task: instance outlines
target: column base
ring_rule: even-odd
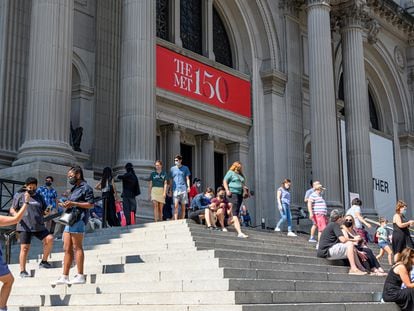
[[[64,142],[59,141],[41,140],[33,140],[24,143],[20,148],[17,160],[13,162],[12,166],[17,166],[35,162],[41,162],[52,163],[67,166],[72,166],[77,162],[73,154],[73,151],[69,144]]]
[[[0,169],[10,167],[17,156],[17,152],[14,152],[6,150],[0,150]]]

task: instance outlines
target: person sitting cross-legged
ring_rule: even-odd
[[[357,266],[359,262],[358,256],[356,252],[353,241],[345,237],[342,231],[340,226],[343,222],[343,213],[336,209],[333,209],[330,214],[330,218],[331,222],[327,226],[321,234],[317,253],[317,257],[324,258],[331,260],[348,259],[350,264],[349,274],[358,275],[363,275],[368,274],[360,270]]]

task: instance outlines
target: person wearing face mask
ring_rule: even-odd
[[[84,179],[82,167],[75,166],[70,168],[67,174],[69,184],[73,186],[67,200],[59,204],[65,209],[71,209],[75,208],[80,211],[79,216],[74,224],[70,226],[66,224],[63,235],[64,247],[63,271],[62,276],[57,281],[52,283],[52,285],[69,284],[84,284],[86,281],[86,277],[84,274],[84,261],[83,240],[85,231],[85,227],[89,218],[89,209],[94,208],[94,198],[92,188],[88,185]],[[71,282],[69,279],[69,272],[75,255],[76,261],[77,273]]]
[[[195,222],[199,224],[201,223],[200,218],[200,216],[204,218],[205,216],[205,210],[208,209],[208,208],[211,203],[211,199],[214,198],[214,191],[211,187],[207,187],[204,193],[197,194],[193,199],[191,202],[190,208],[189,219],[191,219],[195,221]]]
[[[162,220],[163,212],[163,207],[165,203],[167,193],[168,179],[167,173],[163,169],[163,164],[161,160],[157,160],[155,163],[155,170],[150,175],[149,185],[148,189],[149,195],[153,204],[154,214],[154,221],[156,222]]]
[[[354,227],[356,232],[367,242],[368,242],[368,236],[367,232],[364,228],[363,225],[367,227],[367,228],[371,228],[371,226],[363,217],[361,213],[361,211],[362,201],[358,198],[354,198],[351,204],[351,208],[347,210],[346,215],[351,215],[354,219],[355,220]]]
[[[51,176],[47,176],[45,179],[45,183],[44,185],[37,188],[36,192],[40,194],[41,194],[45,201],[50,214],[51,215],[56,214],[58,211],[57,206],[58,208],[58,195],[56,191],[53,187],[54,178]],[[54,227],[55,222],[52,220],[46,222],[46,227],[50,232],[54,232]]]
[[[26,212],[23,217],[17,225],[16,230],[19,234],[19,239],[21,244],[19,257],[20,273],[20,277],[23,278],[30,277],[29,273],[26,270],[27,257],[30,249],[31,241],[33,236],[37,238],[43,242],[43,256],[39,266],[41,268],[51,268],[51,264],[47,261],[53,246],[53,236],[46,228],[43,219],[46,214],[47,216],[47,205],[44,199],[40,194],[36,192],[38,182],[36,178],[30,177],[26,179],[25,184],[21,191],[17,193],[14,197],[10,213],[12,215],[16,215],[18,210],[25,204],[29,204],[30,208]],[[29,198],[25,195],[27,192],[30,197]]]
[[[371,272],[371,275],[382,276],[386,276],[386,274],[380,265],[372,250],[370,249],[365,241],[358,233],[355,229],[355,222],[354,218],[350,215],[346,215],[342,227],[342,231],[345,237],[352,241],[355,245],[356,250],[361,263],[367,271]]]
[[[172,180],[173,195],[174,205],[174,220],[177,220],[179,218],[178,215],[179,204],[181,201],[181,212],[180,219],[185,219],[186,205],[188,202],[188,193],[190,190],[190,177],[191,173],[188,167],[182,164],[182,155],[176,155],[174,159],[174,166],[170,170],[170,177]]]
[[[293,237],[298,236],[292,232],[292,225],[290,205],[290,193],[291,179],[286,179],[281,183],[281,187],[277,188],[277,195],[278,209],[280,213],[280,219],[276,226],[275,231],[281,231],[280,227],[283,222],[287,221],[288,229],[287,236],[291,236]]]
[[[410,236],[409,227],[414,225],[414,220],[408,220],[407,222],[405,215],[407,210],[407,206],[405,202],[398,200],[395,210],[396,212],[393,217],[393,225],[392,244],[392,248],[394,255],[394,262],[398,262],[400,259],[400,255],[402,251],[407,247],[414,248],[413,242]]]
[[[199,190],[201,186],[201,180],[198,178],[194,178],[192,186],[190,187],[189,196],[190,206],[191,204],[191,202],[196,195],[199,194]]]

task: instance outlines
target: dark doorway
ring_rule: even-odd
[[[182,162],[182,164],[188,167],[190,171],[191,175],[193,175],[193,147],[189,145],[184,144],[180,144],[180,152],[183,159]],[[190,179],[191,181],[191,176]]]
[[[220,186],[222,186],[222,183],[224,175],[224,154],[214,152],[214,167],[215,189],[213,190],[217,191],[215,190]]]

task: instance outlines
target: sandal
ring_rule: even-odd
[[[356,269],[358,270],[349,270],[348,274],[351,275],[366,275],[367,273],[368,272],[363,272],[363,271]]]

